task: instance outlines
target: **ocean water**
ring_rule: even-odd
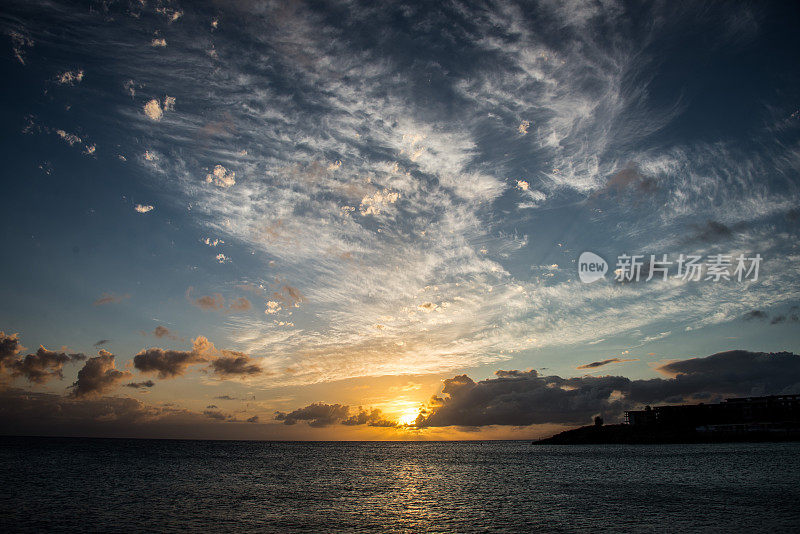
[[[255,442],[0,438],[0,532],[382,532],[582,532],[655,531],[800,532],[800,443],[633,446],[535,446],[527,442]]]

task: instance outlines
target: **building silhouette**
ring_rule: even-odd
[[[797,430],[800,426],[800,394],[771,396],[731,398],[720,403],[647,407],[643,410],[625,411],[625,423],[640,429],[676,430],[702,432],[783,432]]]

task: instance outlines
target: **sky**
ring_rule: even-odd
[[[800,188],[800,36],[800,7],[790,2],[479,2],[129,1],[6,1],[0,11],[3,260],[0,264],[0,433],[234,439],[529,439],[590,422],[598,414],[610,422],[645,404],[717,401],[731,396],[800,393]],[[606,264],[601,277],[586,283],[578,269],[584,251]],[[701,268],[688,277],[688,258]]]

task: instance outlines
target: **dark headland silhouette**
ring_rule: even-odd
[[[534,442],[536,444],[648,444],[671,443],[740,442],[773,441],[800,441],[800,394],[739,398],[731,398],[716,404],[694,404],[647,407],[643,410],[625,411],[625,423],[604,425],[601,417],[595,418],[595,424],[563,432],[551,437]]]

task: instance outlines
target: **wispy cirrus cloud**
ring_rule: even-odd
[[[796,146],[767,141],[762,148],[742,149],[729,139],[684,143],[655,139],[687,109],[681,98],[651,99],[656,59],[649,48],[688,16],[679,8],[654,4],[651,16],[660,22],[632,32],[625,6],[611,1],[602,10],[592,3],[542,4],[525,9],[503,2],[488,9],[459,3],[440,7],[447,28],[432,47],[416,50],[413,58],[382,43],[432,38],[421,24],[389,25],[387,13],[377,8],[355,9],[345,25],[325,16],[320,6],[266,4],[236,3],[219,8],[232,17],[247,15],[236,36],[191,26],[191,13],[170,27],[170,46],[155,53],[145,40],[135,41],[142,54],[126,54],[118,88],[125,98],[116,104],[142,156],[132,159],[150,174],[160,205],[182,210],[210,244],[226,243],[217,260],[233,270],[246,250],[254,262],[236,275],[267,288],[263,300],[226,302],[222,291],[189,299],[203,310],[245,312],[252,306],[267,313],[227,316],[223,327],[234,344],[249,354],[269,354],[270,364],[294,370],[291,374],[258,376],[266,383],[305,383],[375,374],[442,372],[507,360],[522,351],[587,343],[621,334],[654,342],[661,333],[730,321],[748,310],[772,306],[797,298],[795,254],[777,254],[793,239],[758,224],[797,205],[798,195],[790,173],[797,168]],[[579,285],[568,267],[584,241],[580,224],[591,225],[609,249],[675,251],[688,240],[707,251],[722,236],[733,253],[772,252],[758,285],[687,284],[677,280],[633,287]],[[722,36],[732,43],[751,38],[759,29],[754,21],[745,33]],[[559,257],[540,258],[548,241],[558,243]],[[401,15],[412,21],[424,8],[408,5]],[[531,276],[529,265],[563,265]],[[777,176],[770,184],[758,179],[764,167]]]
[[[672,321],[695,327],[731,319],[745,304],[727,300],[738,289],[718,286],[693,287],[676,282],[643,288],[583,287],[572,278],[555,278],[548,284],[511,275],[509,259],[529,245],[527,236],[508,234],[495,212],[509,194],[519,194],[518,209],[536,209],[571,198],[588,206],[631,194],[649,209],[664,197],[670,199],[631,231],[641,249],[660,241],[653,230],[666,221],[690,226],[697,209],[707,207],[721,225],[734,218],[754,218],[776,212],[792,201],[755,186],[755,176],[740,173],[735,193],[723,190],[742,167],[714,165],[734,159],[725,143],[665,149],[641,143],[665,127],[685,109],[680,100],[655,107],[648,99],[650,57],[641,51],[660,37],[656,27],[633,39],[621,24],[624,8],[597,10],[587,5],[539,7],[544,27],[532,25],[523,12],[509,3],[479,14],[462,5],[447,16],[473,19],[468,54],[475,58],[474,69],[455,70],[448,92],[461,108],[456,115],[436,105],[429,108],[394,83],[404,70],[404,58],[354,51],[340,28],[324,23],[315,11],[297,5],[276,24],[269,4],[250,14],[275,33],[249,32],[243,38],[276,51],[214,58],[181,51],[199,65],[215,65],[219,68],[202,89],[215,95],[210,108],[235,99],[258,78],[250,66],[268,57],[282,65],[302,106],[270,88],[257,88],[238,110],[224,109],[226,128],[212,130],[230,143],[179,152],[168,147],[204,130],[223,110],[203,116],[184,107],[165,136],[152,135],[151,145],[165,155],[150,167],[157,175],[168,176],[215,236],[256,249],[275,260],[275,270],[304,295],[301,307],[278,290],[264,302],[265,318],[237,318],[226,322],[230,337],[249,352],[279,353],[293,375],[264,379],[297,382],[410,372],[437,372],[509,359],[520,350],[583,343]],[[489,157],[488,133],[537,155],[528,174],[509,177],[510,165]],[[768,289],[750,294],[745,300],[774,304],[782,297]],[[188,73],[166,73],[166,85],[190,87]],[[789,275],[779,259],[766,275],[775,283]],[[570,38],[555,44],[546,28],[563,30]],[[751,234],[734,245],[741,251],[759,240]],[[361,22],[380,13],[367,10],[354,15]],[[598,30],[605,23],[618,28],[609,37]],[[212,295],[205,304],[219,310],[221,301]]]

